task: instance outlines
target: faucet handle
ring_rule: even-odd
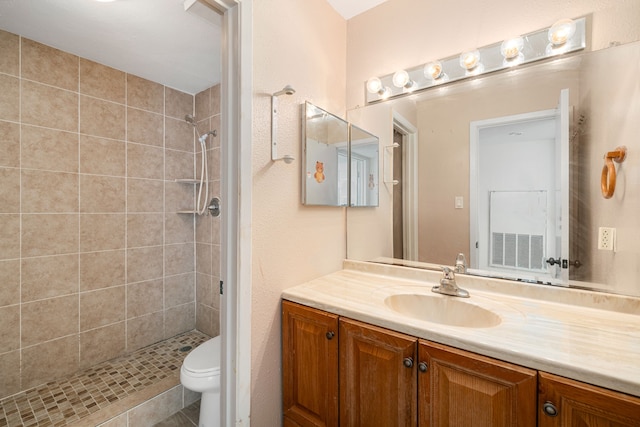
[[[458,273],[466,273],[467,267],[466,257],[465,257],[464,253],[459,253],[456,258],[455,263],[455,272]]]
[[[441,266],[444,276],[445,279],[455,279],[454,271],[449,267],[447,266]]]

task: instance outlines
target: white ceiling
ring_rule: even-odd
[[[89,0],[0,0],[0,29],[10,32],[132,74],[193,94],[220,82],[221,64],[220,46],[221,40],[221,19],[216,13],[199,3],[187,13],[184,9],[184,0],[118,0],[108,3]],[[344,18],[348,19],[385,1],[381,0],[327,0]]]

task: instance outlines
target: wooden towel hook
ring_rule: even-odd
[[[619,146],[613,151],[607,152],[604,157],[605,163],[602,170],[601,177],[601,188],[602,194],[605,199],[608,199],[612,197],[615,191],[616,181],[616,171],[614,162],[619,163],[623,162],[626,158],[627,150],[626,146]]]

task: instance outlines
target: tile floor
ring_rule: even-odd
[[[197,427],[198,425],[200,405],[200,400],[188,406],[159,423],[155,424],[155,427]]]
[[[152,386],[180,369],[182,362],[188,351],[180,351],[187,346],[195,347],[208,339],[208,336],[198,331],[192,331],[139,350],[129,355],[99,364],[70,377],[48,383],[0,400],[0,427],[63,426],[78,422],[84,418],[147,387]],[[186,408],[176,414],[176,418],[181,418],[180,413],[188,417],[189,412]],[[191,426],[191,424],[161,424],[161,426]]]

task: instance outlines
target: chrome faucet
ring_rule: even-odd
[[[465,253],[459,253],[456,258],[455,263],[455,267],[454,269],[455,273],[466,273],[467,271],[467,265],[466,258],[464,254]]]
[[[458,287],[455,280],[455,275],[454,271],[450,268],[446,266],[442,266],[443,273],[443,277],[440,281],[440,285],[432,287],[432,291],[438,293],[445,295],[467,298],[470,296],[468,291]]]

